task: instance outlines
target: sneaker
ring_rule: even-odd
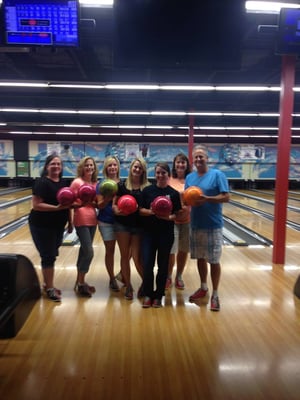
[[[82,284],[77,284],[77,292],[80,296],[87,297],[91,297],[94,292],[95,294],[95,288],[90,286],[86,283]]]
[[[175,286],[177,289],[184,290],[185,287],[184,282],[181,277],[176,277],[175,282]]]
[[[165,289],[168,290],[170,287],[171,289],[172,283],[172,279],[168,277],[166,281]]]
[[[160,308],[162,307],[162,303],[161,299],[154,299],[152,305],[152,307],[156,308]]]
[[[128,286],[127,288],[126,286],[125,295],[125,299],[129,300],[133,300],[133,290],[132,286]]]
[[[123,279],[123,277],[121,271],[115,276],[115,279],[122,283],[124,286],[125,283]]]
[[[190,296],[189,299],[190,302],[193,302],[206,297],[208,294],[208,290],[209,289],[205,290],[201,288],[200,288]]]
[[[220,305],[219,298],[216,296],[212,296],[211,299],[211,304],[210,309],[213,311],[219,311],[220,309]]]
[[[118,285],[116,281],[116,279],[111,279],[109,283],[109,287],[112,291],[119,292],[119,290],[120,290]]]
[[[45,282],[42,287],[45,292],[46,294],[47,292],[47,290]],[[61,290],[56,288],[55,289],[60,296],[61,294]]]
[[[152,304],[152,301],[150,297],[146,296],[145,296],[143,300],[142,307],[145,308],[150,308]]]
[[[96,288],[93,286],[88,285],[86,282],[84,284],[80,284],[76,281],[74,286],[74,290],[78,292],[79,292],[79,288],[77,287],[81,286],[86,285],[87,288],[90,293],[93,294],[96,292]]]
[[[51,300],[55,302],[60,302],[61,300],[61,292],[59,291],[55,288],[47,288],[46,291],[47,297]]]

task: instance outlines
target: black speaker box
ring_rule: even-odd
[[[294,286],[294,293],[300,300],[300,275],[299,275]]]
[[[0,338],[7,338],[14,337],[22,327],[31,311],[32,308],[36,301],[41,295],[40,283],[34,267],[31,261],[23,255],[17,254],[0,254]]]

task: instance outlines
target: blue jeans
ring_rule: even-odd
[[[93,241],[96,230],[96,226],[79,226],[75,227],[78,238],[79,238],[80,244],[79,252],[77,260],[77,267],[78,271],[86,274],[89,270],[90,265],[94,255],[93,245]]]
[[[166,281],[168,274],[168,268],[170,251],[174,240],[174,230],[167,232],[158,232],[152,233],[144,232],[142,238],[142,260],[144,277],[143,278],[143,287],[145,295],[153,299],[160,299],[164,296]],[[154,290],[154,269],[156,257],[157,255],[157,263],[158,269],[155,281],[156,281],[156,290]]]
[[[40,227],[30,224],[29,225],[31,235],[34,243],[36,247],[39,252],[41,259],[41,268],[53,268],[56,258],[58,255],[58,250],[62,243],[64,231],[64,227],[54,228],[44,227]]]

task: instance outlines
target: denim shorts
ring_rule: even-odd
[[[127,226],[119,223],[117,222],[115,222],[114,227],[115,232],[126,232],[132,235],[138,235],[142,233],[142,229],[138,227]]]
[[[99,222],[98,226],[99,230],[100,233],[104,242],[116,240],[114,228],[114,224],[110,224],[102,222]]]

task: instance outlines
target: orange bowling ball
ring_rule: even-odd
[[[197,186],[189,186],[183,193],[183,201],[185,205],[195,206],[198,199],[203,195],[203,191]]]
[[[62,187],[57,193],[57,200],[60,205],[67,206],[71,205],[75,200],[76,197],[75,194],[71,188],[67,187]]]
[[[86,184],[84,184],[80,186],[78,190],[78,198],[83,202],[90,202],[94,200],[96,195],[96,191],[94,187],[92,185]]]
[[[151,208],[155,215],[163,217],[166,217],[170,215],[172,211],[173,206],[172,202],[169,197],[165,196],[159,196],[155,198],[151,204]]]
[[[124,195],[119,198],[117,204],[118,208],[122,214],[127,215],[129,215],[133,213],[137,210],[138,207],[136,199],[131,195],[127,194],[129,195]]]

